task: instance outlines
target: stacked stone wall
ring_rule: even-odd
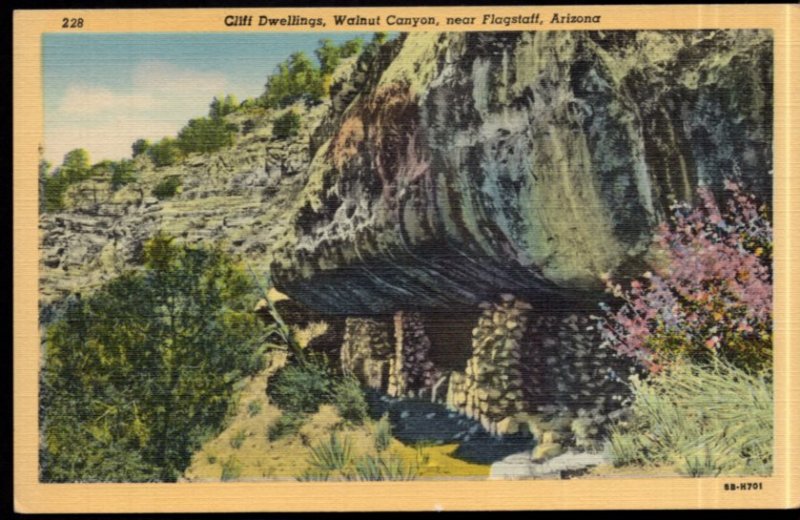
[[[388,394],[392,396],[419,396],[422,392],[430,390],[436,382],[438,374],[430,360],[431,343],[425,332],[423,318],[419,313],[399,311],[394,315],[395,342],[395,350],[390,362]]]
[[[610,420],[622,415],[630,398],[626,380],[634,370],[632,364],[604,346],[592,319],[586,313],[570,312],[559,315],[537,316],[531,323],[531,332],[528,336],[523,348],[523,362],[527,368],[524,389],[528,411],[557,425],[560,437],[579,447],[596,449]]]
[[[503,294],[495,301],[480,304],[481,314],[472,332],[472,352],[462,371],[452,371],[443,378],[430,359],[431,342],[425,331],[422,314],[403,311],[395,313],[393,319],[347,318],[341,355],[343,370],[356,376],[367,387],[398,397],[422,397],[427,393],[434,399],[433,388],[447,379],[445,406],[478,421],[491,435],[502,436],[528,432],[538,440],[532,458],[543,459],[559,454],[567,446],[590,450],[600,449],[610,423],[624,414],[629,396],[626,380],[632,371],[631,364],[604,347],[590,315],[586,312],[563,308],[551,310],[534,309],[528,302],[511,294]]]
[[[384,392],[389,384],[390,358],[393,352],[392,345],[390,341],[390,330],[388,321],[375,318],[369,318],[347,317],[345,324],[345,331],[340,355],[343,373],[356,377],[365,387]]]
[[[480,306],[483,311],[473,332],[473,355],[467,362],[464,373],[456,372],[451,373],[448,387],[447,406],[481,422],[484,428],[493,434],[513,433],[514,427],[509,419],[525,411],[522,354],[523,343],[530,318],[531,305],[508,294],[503,294],[498,303],[483,302]]]

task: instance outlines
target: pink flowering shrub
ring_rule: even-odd
[[[620,353],[636,358],[653,373],[678,357],[689,357],[700,361],[715,356],[721,357],[740,367],[755,370],[771,366],[772,352],[772,228],[764,206],[759,206],[753,196],[743,193],[736,184],[726,182],[727,204],[721,209],[707,189],[699,189],[699,205],[693,209],[684,204],[674,205],[671,220],[660,226],[654,240],[652,271],[631,282],[628,291],[606,277],[607,290],[624,301],[616,312],[604,305],[606,313],[601,330],[605,340]]]

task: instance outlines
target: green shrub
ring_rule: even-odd
[[[364,393],[357,379],[353,377],[345,377],[334,384],[333,391],[333,403],[336,407],[341,417],[347,422],[353,424],[362,424],[368,415],[368,408]]]
[[[209,117],[213,119],[221,118],[234,112],[240,107],[235,96],[229,94],[222,98],[214,97],[209,108]]]
[[[315,54],[317,57],[320,64],[320,72],[323,74],[331,74],[339,64],[341,56],[341,49],[337,46],[329,39],[323,39],[319,41],[319,47],[315,50]]]
[[[376,450],[380,453],[389,448],[392,438],[392,433],[391,424],[387,413],[385,413],[375,425],[374,430],[374,442]]]
[[[166,177],[155,186],[152,191],[153,196],[161,200],[167,199],[173,197],[177,192],[178,187],[180,187],[181,183],[180,177],[175,175],[171,175]]]
[[[221,481],[228,481],[237,479],[241,474],[242,467],[238,460],[232,455],[222,463]]]
[[[123,186],[136,180],[136,170],[131,160],[122,160],[112,164],[111,187],[112,191],[117,191]]]
[[[615,465],[648,464],[673,464],[683,473],[691,475],[728,474],[747,475],[752,474],[769,475],[772,467],[773,421],[773,392],[769,373],[756,374],[744,371],[722,360],[716,360],[706,365],[678,363],[663,372],[634,383],[634,401],[631,420],[612,429],[611,446]]]
[[[268,429],[267,434],[268,441],[274,441],[285,436],[297,433],[305,422],[306,418],[304,414],[288,412],[284,412],[277,419]]]
[[[260,401],[256,400],[253,400],[248,403],[248,416],[252,417],[259,414],[262,410],[262,405]]]
[[[216,151],[222,148],[233,144],[236,126],[230,123],[226,123],[222,118],[214,118],[202,117],[192,119],[179,131],[176,143],[178,147],[183,154],[197,153],[208,153]]]
[[[270,401],[279,407],[285,412],[300,413],[316,413],[321,403],[330,402],[332,386],[331,381],[332,376],[326,361],[324,357],[318,356],[309,358],[305,364],[299,364],[287,365],[275,374],[268,382],[267,391]]]
[[[272,134],[274,138],[284,140],[298,135],[300,127],[300,116],[295,111],[290,110],[275,120],[273,124]]]
[[[88,178],[91,171],[89,155],[85,149],[74,149],[66,154],[60,169],[60,174],[65,177],[69,183],[75,183]]]
[[[229,442],[231,447],[234,449],[239,449],[243,444],[247,436],[247,432],[244,430],[238,430],[231,438]]]
[[[363,47],[363,39],[359,37],[347,41],[341,44],[339,50],[339,54],[341,58],[348,58],[357,54],[360,53]]]
[[[373,35],[373,40],[376,44],[381,45],[387,42],[388,40],[388,36],[389,36],[387,32],[375,32]]]
[[[144,139],[137,139],[132,145],[132,157],[134,158],[139,156],[148,152],[152,145],[148,140]]]
[[[57,171],[55,174],[44,177],[42,184],[42,196],[43,200],[41,205],[44,212],[51,212],[60,211],[64,209],[64,203],[63,196],[69,186],[67,179]]]
[[[148,155],[153,162],[155,166],[160,167],[169,166],[177,163],[181,158],[181,151],[175,139],[169,137],[165,137],[156,143],[151,145],[147,150]]]
[[[50,164],[46,161],[40,161],[39,167],[40,189],[40,209],[45,212],[61,211],[65,208],[63,197],[70,185],[80,182],[89,178],[94,170],[90,165],[88,152],[83,149],[74,149],[66,154],[61,166],[50,172]],[[112,161],[106,161],[96,166],[108,166]]]
[[[144,244],[144,268],[123,274],[85,296],[68,298],[58,319],[47,326],[40,380],[41,480],[47,482],[101,481],[106,482],[175,481],[189,464],[192,453],[221,428],[235,398],[237,381],[263,368],[265,326],[251,311],[256,299],[252,278],[219,249],[202,249],[173,245],[170,238],[159,235]]]
[[[319,68],[315,66],[304,52],[295,52],[286,61],[278,65],[278,71],[268,78],[263,97],[263,103],[270,108],[278,108],[285,107],[299,100],[313,101],[319,101],[324,94],[323,81]]]

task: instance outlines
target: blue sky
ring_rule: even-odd
[[[166,135],[174,135],[190,118],[205,115],[214,95],[233,94],[240,100],[261,94],[268,75],[294,51],[304,51],[312,57],[320,39],[329,38],[338,43],[359,36],[368,42],[372,33],[316,33],[255,33],[221,34],[217,33],[47,34],[43,35],[43,63],[45,135],[45,158],[58,165],[69,150],[80,147],[88,150],[93,162],[130,156],[130,144],[138,138],[158,139]]]

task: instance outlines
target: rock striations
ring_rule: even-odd
[[[768,195],[771,165],[771,40],[767,31],[636,32],[560,32],[414,33],[404,38],[396,56],[381,73],[364,80],[361,93],[338,114],[329,139],[322,141],[310,164],[309,181],[291,209],[291,224],[276,246],[272,270],[279,288],[310,306],[331,313],[351,314],[444,308],[477,303],[504,290],[536,299],[548,294],[588,291],[601,287],[600,273],[630,269],[649,244],[651,234],[672,201],[689,199],[698,183],[719,188],[727,177]]]

